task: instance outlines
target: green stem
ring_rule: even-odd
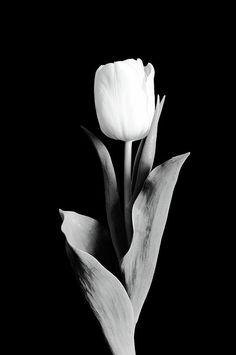
[[[127,141],[129,142],[125,142],[124,155],[124,213],[125,221],[126,233],[128,241],[129,242],[131,241],[132,235],[131,236],[132,230],[131,215],[129,205],[130,200],[131,196],[131,171],[132,151],[132,141]]]

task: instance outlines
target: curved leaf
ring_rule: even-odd
[[[106,237],[106,230],[96,221],[91,218],[74,213],[61,211],[64,217],[62,226],[62,230],[66,237],[67,243],[67,253],[80,284],[91,307],[100,323],[105,336],[114,355],[135,355],[134,340],[134,318],[132,305],[128,296],[121,282],[98,261],[93,255],[97,255],[98,249],[103,249],[103,242]]]
[[[63,220],[62,229],[63,232],[66,236],[68,243],[75,249],[80,249],[94,256],[101,263],[111,271],[113,271],[112,267],[115,259],[116,260],[115,254],[111,239],[108,231],[101,223],[94,219],[90,217],[79,214],[75,212],[59,210]]]
[[[114,169],[109,152],[103,143],[92,133],[84,127],[82,128],[91,140],[95,147],[101,163],[104,177],[105,197],[106,205],[107,219],[111,235],[112,240],[119,262],[126,252],[128,248],[125,235],[125,230],[124,219],[121,207],[116,177]]]
[[[130,297],[134,311],[135,321],[137,322],[140,312],[150,287],[153,278],[162,236],[166,222],[172,196],[175,185],[177,181],[178,175],[182,165],[190,153],[177,156],[169,160],[157,167],[150,173],[143,186],[142,189],[134,203],[132,211],[132,215],[134,234],[130,249],[124,257],[121,265],[122,271],[124,275],[127,291]]]
[[[159,94],[157,100],[156,109],[152,123],[149,133],[146,138],[141,152],[139,152],[140,156],[138,161],[137,176],[133,183],[135,182],[134,193],[133,199],[136,198],[144,182],[150,172],[152,168],[155,156],[156,149],[157,129],[158,124],[159,120],[165,100],[165,96],[164,95],[160,103]]]

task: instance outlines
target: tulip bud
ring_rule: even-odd
[[[97,70],[95,76],[94,90],[95,98],[95,106],[100,127],[103,133],[109,137],[117,140],[128,141],[133,141],[141,139],[148,134],[154,114],[155,108],[154,83],[154,69],[151,63],[144,67],[141,59],[127,59],[129,60],[120,61],[100,66]]]

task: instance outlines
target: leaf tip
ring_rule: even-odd
[[[183,160],[185,161],[191,153],[192,152],[188,152],[186,153],[185,153],[181,155]]]
[[[80,125],[81,129],[86,133],[88,133],[88,129],[82,125]]]
[[[97,143],[99,141],[97,137],[88,129],[82,125],[81,126],[81,127],[87,136],[92,142],[95,146],[96,145],[95,142]]]
[[[166,95],[163,95],[163,96],[160,103],[162,104],[163,107],[166,97]]]
[[[178,160],[179,165],[182,166],[188,157],[189,157],[190,153],[191,152],[187,152],[187,153],[182,154],[174,158],[174,159],[177,158]]]
[[[65,214],[63,210],[61,209],[59,209],[59,213],[62,219],[63,222],[64,220]]]

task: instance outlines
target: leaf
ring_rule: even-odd
[[[116,177],[114,169],[109,152],[103,143],[92,133],[84,127],[82,128],[91,140],[96,149],[98,156],[99,156],[103,172],[105,192],[106,210],[107,215],[107,219],[110,231],[112,240],[119,262],[126,252],[128,248],[125,235],[125,228],[124,219],[121,207]]]
[[[132,177],[131,181],[132,189],[134,189],[134,185],[137,178],[137,175],[139,163],[143,147],[145,142],[145,138],[143,138],[140,142],[136,153],[134,162],[133,166]]]
[[[164,95],[160,103],[159,95],[158,94],[156,109],[152,123],[149,133],[146,138],[142,149],[140,153],[139,151],[140,157],[138,162],[137,175],[136,180],[133,181],[135,184],[133,195],[133,201],[136,198],[146,178],[150,172],[152,168],[155,156],[156,149],[157,129],[158,124],[159,120],[165,100],[165,96]]]
[[[75,212],[59,210],[63,220],[62,229],[63,232],[66,236],[68,243],[75,248],[83,250],[92,255],[101,263],[111,271],[114,271],[112,269],[115,256],[114,248],[108,231],[101,223],[94,219],[90,217],[79,214]]]
[[[128,296],[121,282],[98,261],[93,255],[98,255],[98,250],[103,248],[104,240],[106,240],[107,232],[99,222],[91,218],[72,212],[64,211],[60,210],[63,217],[62,230],[66,237],[67,243],[67,253],[74,270],[87,299],[97,318],[100,323],[105,336],[112,350],[114,355],[135,355],[134,340],[134,317],[132,305]]]
[[[88,301],[102,327],[103,332],[114,355],[135,355],[134,340],[134,316],[131,302],[121,282],[98,261],[94,256],[98,254],[98,248],[103,249],[103,243],[106,238],[107,231],[95,220],[89,217],[84,216],[71,212],[60,211],[64,217],[62,226],[62,230],[66,237],[67,243],[67,253],[76,275]]]
[[[123,259],[121,266],[122,271],[124,275],[127,291],[130,297],[134,311],[135,321],[137,322],[140,312],[149,290],[153,277],[155,269],[162,236],[164,231],[165,226],[174,188],[177,181],[179,172],[189,153],[176,156],[157,167],[150,173],[143,186],[142,189],[134,203],[132,211],[133,228],[134,230],[133,239],[129,250]]]

